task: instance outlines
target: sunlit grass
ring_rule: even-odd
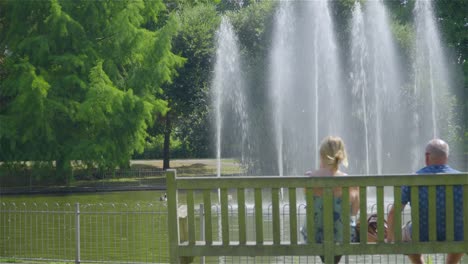
[[[187,159],[185,160],[172,160],[170,163],[170,167],[176,170],[178,176],[200,176],[217,175],[217,159]],[[239,161],[234,159],[221,159],[221,175],[239,175],[245,173],[245,169],[241,165]],[[132,163],[132,168],[162,168],[162,160],[133,160]]]

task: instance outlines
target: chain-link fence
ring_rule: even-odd
[[[59,261],[81,263],[169,263],[167,235],[167,210],[165,202],[145,203],[99,203],[95,204],[45,203],[40,204],[30,203],[0,202],[0,258],[8,258],[32,260],[45,260],[51,262]],[[322,263],[317,256],[301,257],[286,256],[284,257],[210,257],[193,259],[195,263]],[[391,255],[385,256],[344,256],[340,263],[409,263],[404,255]],[[220,211],[218,205],[213,205],[212,210],[214,216],[213,227],[214,240],[220,239],[221,234],[217,224],[220,219]],[[281,236],[287,238],[289,231],[288,217],[289,205],[285,204],[281,209],[284,220],[281,229]],[[272,230],[271,215],[272,211],[271,206],[266,206],[264,212],[265,232]],[[203,236],[203,205],[196,212],[198,229],[195,236]],[[298,204],[298,223],[301,227],[305,220],[305,204]],[[247,205],[247,220],[253,226],[255,208],[251,205]],[[429,255],[430,263],[444,263],[444,255]],[[236,222],[237,212],[233,207],[230,211],[230,221]],[[229,232],[233,237],[238,233],[234,228]],[[369,206],[370,214],[375,210],[375,206]],[[265,238],[270,240],[273,234],[266,234]],[[255,236],[253,229],[247,236]]]
[[[56,261],[127,263],[168,263],[167,232],[167,213],[165,207],[159,203],[135,204],[118,203],[94,204],[62,204],[58,203],[46,204],[7,203],[1,202],[0,207],[0,256],[21,259],[30,259]]]

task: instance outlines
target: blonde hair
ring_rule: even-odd
[[[348,162],[345,147],[343,140],[339,137],[328,136],[322,141],[320,149],[320,153],[321,159],[324,163],[324,164],[329,166],[334,169],[338,169],[339,164],[342,163],[346,167],[348,166]]]

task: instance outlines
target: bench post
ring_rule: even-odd
[[[170,263],[179,263],[178,249],[179,241],[179,233],[177,205],[178,201],[177,193],[176,176],[176,171],[170,169],[166,171],[167,196],[168,216],[168,235],[169,245],[170,259]]]
[[[181,243],[189,241],[188,226],[188,220],[187,207],[186,205],[182,205],[178,207],[178,218],[180,242]],[[184,257],[179,257],[179,259],[180,263],[184,263],[184,264],[193,262],[194,258],[193,256],[186,256]]]

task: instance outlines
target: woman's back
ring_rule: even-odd
[[[347,166],[347,159],[344,144],[340,137],[328,137],[323,140],[320,149],[320,168],[312,172],[307,172],[306,175],[313,177],[342,177],[347,175],[346,173],[342,172],[338,168],[340,164]],[[320,187],[306,189],[306,192],[313,192],[313,211],[315,242],[318,243],[322,243],[324,238],[323,221],[323,196],[324,190]],[[341,215],[342,215],[342,198],[344,194],[341,187],[335,187],[333,190],[333,205],[334,239],[335,242],[343,242],[343,223]],[[356,187],[351,187],[349,188],[351,215],[356,215],[359,208],[359,189]],[[306,241],[308,241],[306,228],[302,228],[301,231]],[[335,263],[339,262],[340,256],[335,256]]]

